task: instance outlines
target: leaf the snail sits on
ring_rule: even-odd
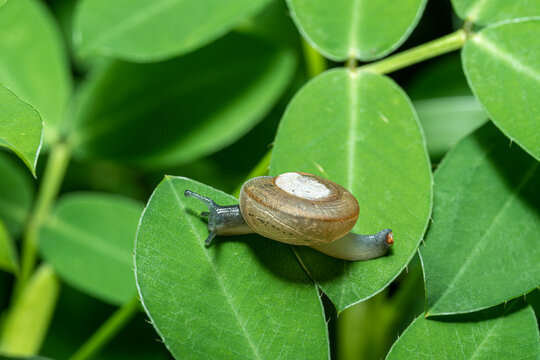
[[[384,255],[393,243],[393,233],[389,228],[372,235],[361,235],[348,232],[354,227],[359,215],[358,201],[348,190],[330,180],[314,175],[297,172],[288,172],[275,177],[264,176],[251,179],[244,184],[240,192],[239,205],[227,206],[219,206],[211,199],[188,190],[184,191],[185,196],[199,199],[208,206],[209,211],[200,214],[208,218],[209,235],[205,242],[206,246],[210,246],[215,235],[234,235],[256,233],[268,238],[293,245],[305,245],[333,257],[350,261],[371,259]]]

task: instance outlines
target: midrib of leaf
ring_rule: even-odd
[[[132,29],[144,22],[150,19],[150,18],[166,11],[173,6],[181,2],[181,0],[155,0],[148,6],[139,8],[139,10],[135,15],[124,18],[124,20],[118,22],[113,26],[108,29],[108,31],[101,33],[92,40],[89,41],[84,48],[87,49],[91,49],[100,45],[113,38],[122,32]]]
[[[252,340],[249,333],[245,327],[238,311],[232,299],[232,297],[227,290],[223,281],[223,280],[215,266],[208,255],[208,251],[204,246],[204,239],[201,239],[198,243],[210,266],[214,273],[216,279],[217,279],[223,293],[243,333],[245,338],[249,345],[256,359],[262,360],[255,345]],[[170,178],[166,179],[177,201],[176,202],[182,213],[185,213],[186,209],[182,206],[182,202],[180,197]],[[199,237],[195,226],[191,218],[187,215],[186,219],[192,231],[196,238]]]
[[[476,243],[474,247],[458,272],[456,273],[448,284],[445,290],[431,308],[435,308],[438,303],[452,291],[456,283],[463,275],[473,259],[475,254],[477,253],[479,249],[485,246],[485,240],[489,238],[487,236],[493,227],[499,223],[499,219],[508,207],[531,178],[539,164],[538,162],[534,162],[522,180],[498,211],[489,226]]]
[[[357,117],[358,115],[357,110],[358,102],[357,98],[358,84],[357,85],[358,77],[358,73],[350,71],[346,73],[349,78],[348,84],[349,100],[349,128],[347,146],[348,151],[347,154],[347,176],[346,189],[353,189],[354,176],[355,172],[355,159],[357,127]]]
[[[518,302],[514,302],[511,304],[505,309],[504,313],[495,320],[495,322],[488,331],[485,335],[480,344],[476,346],[470,359],[471,360],[475,359],[477,356],[478,352],[484,345],[491,336],[495,329],[499,327],[501,323],[501,322],[514,306]]]
[[[356,57],[358,51],[356,43],[357,43],[357,37],[359,18],[361,0],[353,0],[351,15],[351,23],[349,35],[349,52],[348,57]]]
[[[121,247],[117,246],[113,243],[102,241],[101,237],[90,234],[67,222],[59,218],[56,218],[45,226],[47,228],[56,231],[61,234],[69,236],[70,240],[72,240],[105,256],[109,258],[112,258],[131,267],[132,253]]]
[[[483,9],[487,1],[488,0],[479,0],[477,1],[472,3],[468,10],[466,14],[466,19],[473,22],[477,19],[479,14]]]
[[[519,59],[506,52],[492,42],[488,40],[480,34],[473,38],[472,42],[473,41],[486,51],[490,53],[496,58],[504,62],[517,71],[520,72],[529,77],[531,77],[540,84],[540,74],[536,69],[525,64]]]

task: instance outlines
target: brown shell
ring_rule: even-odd
[[[356,223],[359,213],[358,201],[350,192],[341,186],[325,178],[309,174],[299,173],[303,176],[307,176],[326,186],[330,191],[329,195],[321,199],[311,200],[296,196],[283,190],[274,183],[276,178],[269,176],[257,177],[246,182],[243,186],[240,193],[240,209],[246,222],[253,230],[261,235],[281,242],[298,245],[310,245],[330,242],[343,236],[349,232]]]

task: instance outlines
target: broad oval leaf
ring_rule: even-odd
[[[418,22],[426,4],[426,0],[404,0],[400,1],[386,0],[343,0],[325,1],[303,0],[287,0],[292,17],[303,36],[311,45],[327,58],[337,61],[341,61],[351,57],[366,61],[377,59],[393,51],[405,41]]]
[[[241,20],[257,11],[271,0],[231,0],[223,1],[217,0],[195,1],[173,0],[116,0],[113,6],[108,0],[83,0],[78,7],[74,22],[74,38],[80,54],[84,56],[92,52],[99,52],[106,55],[134,61],[154,61],[161,60],[192,51],[208,43],[226,33]]]
[[[433,315],[470,312],[493,306],[528,292],[540,284],[540,245],[538,235],[540,231],[540,193],[537,188],[540,181],[540,164],[517,146],[513,145],[489,123],[463,140],[446,156],[435,174],[435,190],[433,220],[424,245],[420,249],[425,275],[428,316]]]
[[[359,233],[374,233],[385,228],[392,228],[395,242],[388,255],[373,260],[360,262],[339,261],[304,247],[295,247],[307,270],[340,311],[379,292],[395,278],[411,259],[425,230],[431,209],[431,171],[422,133],[410,102],[401,89],[387,77],[370,73],[342,69],[325,72],[311,81],[299,91],[287,108],[279,128],[273,151],[270,168],[273,175],[289,171],[300,171],[319,175],[337,182],[352,192],[358,199],[360,206],[360,217],[353,231]]]
[[[10,272],[17,275],[19,268],[19,264],[17,255],[15,245],[12,238],[8,232],[2,220],[0,218],[0,269]]]
[[[40,233],[39,242],[41,253],[48,262],[52,264],[59,275],[68,283],[84,292],[110,303],[121,304],[131,300],[136,294],[132,265],[133,243],[138,222],[142,209],[142,205],[131,199],[115,195],[92,193],[76,193],[63,196],[59,201],[53,215],[47,220]]]
[[[472,314],[447,317],[440,321],[425,318],[421,315],[408,327],[400,338],[395,342],[388,355],[386,360],[411,359],[425,360],[450,358],[455,359],[510,359],[514,358],[536,360],[539,356],[538,328],[533,310],[521,301],[516,301],[506,307],[499,307]]]
[[[114,63],[92,80],[81,104],[75,129],[80,156],[106,158],[154,167],[176,165],[190,161],[226,146],[245,133],[266,114],[290,81],[295,65],[293,54],[255,38],[238,34],[232,34],[194,53],[164,62],[153,64]]]
[[[0,23],[2,27],[0,34],[0,82],[14,92],[23,100],[39,111],[45,125],[45,141],[50,143],[58,133],[71,91],[71,82],[70,72],[60,30],[43,3],[37,0],[17,0],[7,2],[0,11]]]
[[[156,329],[176,359],[241,358],[271,359],[290,358],[328,359],[328,342],[324,316],[318,294],[312,281],[308,278],[288,246],[256,235],[247,235],[217,239],[217,244],[207,249],[203,244],[208,232],[206,225],[197,215],[200,211],[207,211],[200,201],[183,197],[184,191],[188,189],[212,198],[219,204],[225,205],[238,203],[234,197],[192,180],[178,177],[166,177],[155,190],[140,221],[135,248],[135,268],[140,297],[147,313]]]
[[[540,49],[540,19],[499,24],[482,30],[465,44],[462,54],[463,66],[470,85],[474,93],[483,105],[492,120],[501,130],[507,136],[540,161],[540,103],[537,98],[540,93],[540,58],[537,52],[530,49]]]
[[[514,0],[510,1],[506,0],[452,0],[452,4],[458,16],[462,19],[478,24],[485,25],[505,20],[533,16],[540,16],[540,2],[537,0]]]
[[[0,84],[0,130],[0,145],[8,148],[15,152],[24,162],[35,177],[35,172],[39,151],[41,147],[43,127],[41,118],[38,112],[21,100],[15,94]]]
[[[20,234],[27,219],[34,194],[34,191],[29,177],[22,165],[14,161],[6,154],[0,151],[0,218],[4,223],[9,232],[14,238]]]

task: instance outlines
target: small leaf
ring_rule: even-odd
[[[452,0],[452,4],[456,12],[460,18],[478,24],[485,25],[498,22],[504,20],[533,16],[540,16],[540,2],[537,0],[514,0],[510,1],[506,0]]]
[[[219,204],[225,205],[238,203],[234,197],[189,179],[176,177],[166,177],[153,193],[142,217],[137,234],[135,250],[135,268],[140,297],[146,310],[156,329],[175,358],[204,359],[254,358],[259,359],[328,359],[328,343],[326,325],[319,297],[313,282],[308,278],[288,246],[256,235],[249,235],[220,238],[216,245],[206,249],[204,241],[208,234],[206,224],[196,215],[202,211],[207,211],[202,203],[195,199],[186,199],[182,193],[188,189],[212,198]]]
[[[153,64],[114,63],[92,81],[80,109],[76,131],[81,155],[122,161],[154,167],[167,166],[185,163],[220,149],[229,144],[245,133],[266,114],[281,94],[292,77],[295,64],[292,54],[255,38],[244,35],[232,34],[225,38],[192,54],[164,62]]]
[[[386,360],[399,359],[443,359],[447,358],[458,359],[511,359],[515,358],[536,360],[539,356],[538,328],[533,310],[522,301],[516,301],[504,308],[503,306],[472,314],[447,317],[443,318],[439,321],[424,318],[421,314],[394,344],[388,355]]]
[[[224,2],[219,0],[201,1],[166,0],[128,0],[116,1],[113,7],[108,0],[84,0],[79,5],[75,19],[75,40],[80,53],[84,56],[91,52],[100,52],[107,55],[133,61],[154,61],[166,59],[192,51],[225,34],[241,20],[262,8],[269,0],[228,0]]]
[[[479,102],[472,96],[452,96],[414,101],[414,105],[423,128],[427,143],[428,152],[432,158],[439,159],[461,139],[485,123],[488,119]]]
[[[56,302],[60,288],[59,282],[52,268],[45,263],[38,268],[20,295],[16,300],[3,320],[2,335],[0,338],[0,353],[9,355],[18,356],[33,355],[39,352],[42,343],[47,333],[47,330],[55,308]]]
[[[516,146],[511,146],[509,141],[489,123],[459,143],[445,158],[436,172],[433,220],[424,245],[420,249],[425,275],[428,316],[433,315],[470,312],[496,305],[530,291],[540,283],[540,248],[538,244],[540,229],[540,193],[537,188],[540,181],[540,164]]]
[[[121,304],[130,300],[136,295],[132,266],[133,243],[139,217],[142,211],[142,206],[133,200],[115,195],[91,193],[78,193],[64,196],[60,199],[53,215],[45,224],[40,234],[39,243],[41,251],[46,260],[50,262],[63,280],[84,292],[110,303]]]
[[[463,49],[462,56],[464,69],[470,85],[474,93],[483,105],[490,117],[503,133],[521,146],[531,155],[540,161],[540,103],[537,98],[540,93],[540,58],[537,52],[530,49],[540,49],[540,20],[526,20],[495,25],[482,30],[466,43]]]
[[[351,262],[334,259],[305,247],[294,247],[308,271],[340,311],[379,292],[395,278],[411,259],[425,230],[431,209],[431,171],[423,137],[415,114],[409,100],[400,88],[389,78],[375,74],[341,69],[328,71],[318,76],[301,89],[289,104],[279,128],[272,155],[270,173],[274,175],[290,171],[298,171],[316,174],[335,181],[353,193],[360,203],[360,217],[353,231],[357,233],[371,234],[386,228],[393,229],[395,242],[388,255],[369,261]]]
[[[58,134],[71,91],[71,80],[70,72],[60,30],[44,4],[37,0],[17,0],[7,2],[0,12],[0,23],[2,27],[0,34],[0,82],[37,110],[42,117],[45,125],[45,140],[49,142]]]
[[[33,188],[28,175],[22,165],[14,161],[6,154],[0,151],[0,219],[4,224],[9,232],[13,237],[17,237],[20,233],[27,219],[34,193]]]
[[[19,269],[17,255],[15,246],[11,237],[2,221],[0,219],[0,269],[8,271],[12,273],[17,274]]]
[[[291,13],[291,15],[299,30],[307,41],[324,56],[336,61],[341,61],[351,57],[366,61],[377,59],[391,52],[401,45],[412,31],[418,22],[426,4],[426,0],[405,0],[401,1],[385,0],[372,1],[363,0],[316,1],[310,0],[287,0]]]
[[[6,88],[0,84],[0,145],[8,148],[15,152],[24,162],[35,177],[35,169],[37,162],[39,151],[41,147],[43,127],[41,118],[38,112],[21,100],[14,94]]]

